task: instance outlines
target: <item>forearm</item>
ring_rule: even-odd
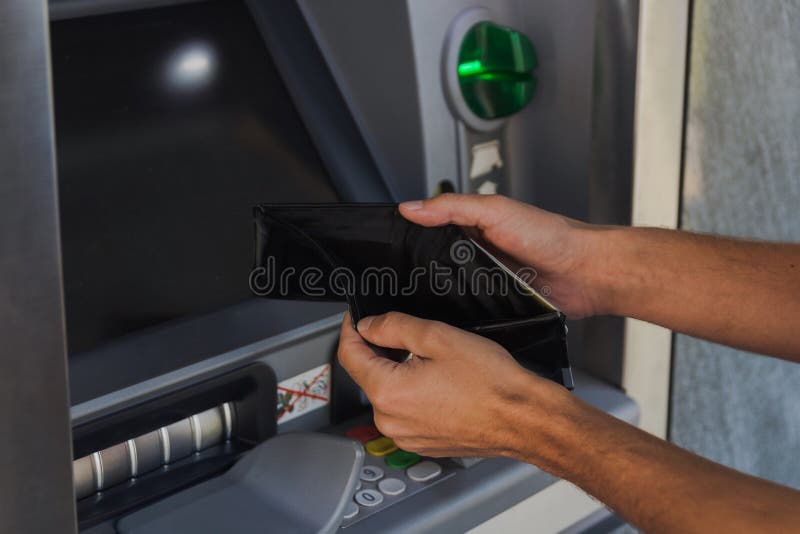
[[[800,245],[752,242],[652,228],[613,228],[588,231],[595,246],[596,263],[587,267],[588,276],[596,277],[593,283],[602,289],[598,304],[599,311],[641,319],[684,333],[748,350],[800,361],[800,336],[795,335],[800,328]]]
[[[646,532],[784,531],[796,528],[800,517],[800,493],[729,469],[689,453],[595,409],[567,393],[541,397],[540,388],[532,387],[528,405],[514,411],[516,434],[512,456],[540,467],[579,486]],[[541,403],[549,403],[553,406],[543,413]],[[552,415],[543,419],[540,414],[548,412]]]

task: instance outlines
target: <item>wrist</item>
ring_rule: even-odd
[[[559,458],[563,457],[578,440],[576,421],[584,417],[581,412],[587,406],[571,393],[561,386],[528,372],[521,373],[516,383],[508,392],[497,420],[503,430],[497,433],[504,441],[503,450],[499,451],[501,455],[535,465],[552,473],[562,473]]]
[[[587,298],[594,315],[626,315],[629,301],[639,285],[639,276],[632,270],[642,259],[637,251],[636,230],[628,227],[589,225],[579,230],[584,259],[580,264],[578,276],[586,288]]]

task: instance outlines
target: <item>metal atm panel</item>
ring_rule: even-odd
[[[608,92],[594,92],[593,74],[624,72],[617,80],[622,87],[632,88],[631,57],[636,58],[629,25],[621,34],[614,22],[635,20],[636,2],[616,3],[621,15],[606,7],[547,2],[496,1],[482,8],[496,22],[518,27],[531,36],[543,58],[538,72],[546,84],[526,110],[494,127],[478,131],[455,115],[443,81],[442,62],[454,21],[475,6],[458,0],[440,2],[394,1],[378,7],[362,0],[347,0],[337,3],[301,0],[298,5],[249,0],[248,5],[284,80],[332,178],[350,200],[366,200],[378,197],[401,200],[431,195],[450,183],[455,189],[471,190],[470,170],[478,158],[497,153],[504,164],[494,170],[501,192],[594,221],[626,223],[625,180],[609,182],[627,158],[626,125],[619,123],[619,144],[600,135],[611,118],[604,110],[619,105],[630,112],[633,101],[621,103]],[[347,380],[335,368],[336,333],[341,311],[337,305],[268,304],[275,320],[264,328],[244,309],[217,311],[196,324],[180,323],[138,334],[108,351],[90,352],[69,361],[73,388],[72,423],[78,427],[253,364],[268,365],[279,382],[323,365],[331,365],[337,384]],[[11,2],[3,19],[30,25],[27,39],[0,22],[0,40],[8,39],[11,55],[0,54],[0,61],[19,68],[12,60],[27,45],[35,60],[18,79],[31,82],[30,91],[3,78],[0,95],[37,107],[25,119],[38,121],[28,144],[5,143],[12,181],[18,185],[1,197],[7,218],[19,216],[20,199],[38,202],[43,213],[38,241],[6,240],[15,247],[8,257],[27,258],[30,242],[41,252],[24,282],[35,281],[42,300],[31,301],[28,319],[39,328],[35,315],[48,308],[40,320],[59,327],[37,341],[50,343],[48,352],[19,349],[51,374],[40,374],[41,390],[59,398],[61,374],[52,361],[63,359],[57,244],[52,239],[56,219],[52,167],[52,127],[48,102],[48,73],[44,9]],[[431,491],[421,491],[345,528],[343,532],[432,532],[469,529],[555,482],[553,478],[532,466],[493,458],[469,467],[457,467]],[[49,504],[19,508],[20,531],[31,527],[34,520],[58,522],[52,532],[72,523],[73,498],[65,482],[69,454],[68,425],[52,407],[64,404],[49,396],[40,421],[56,425],[48,433],[64,438],[46,442],[54,447],[53,466],[20,454],[44,470],[38,480],[61,480],[37,492]],[[51,0],[53,20],[186,3],[176,1]],[[134,439],[142,449],[172,438],[182,451],[206,450],[202,432],[199,445],[186,440],[197,424],[225,432],[224,413],[212,410],[154,431],[167,437]],[[635,404],[614,386],[580,373],[576,394],[632,423],[638,416]],[[332,404],[279,426],[278,432],[308,430],[336,432],[354,419]],[[608,381],[618,383],[619,343],[613,332],[590,324],[608,336],[591,369]],[[125,445],[97,451],[103,462],[124,456]],[[363,416],[367,406],[356,393],[347,406]],[[237,330],[243,341],[232,348],[224,323]],[[14,410],[22,425],[40,418],[31,412]],[[581,326],[576,324],[571,333],[573,350],[582,344]],[[90,526],[92,532],[113,532],[113,521]],[[177,356],[171,347],[188,345],[198,351]],[[4,102],[0,117],[18,118]],[[30,176],[44,177],[39,190],[32,187]],[[8,339],[20,339],[30,331],[17,329]],[[55,513],[34,517],[43,506]],[[627,40],[611,41],[609,35],[627,35]],[[30,171],[30,160],[46,166]],[[45,443],[30,433],[37,447]],[[99,371],[109,378],[96,380]],[[8,477],[13,485],[21,478]]]

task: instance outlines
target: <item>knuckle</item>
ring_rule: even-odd
[[[376,334],[382,337],[386,336],[390,337],[394,336],[397,332],[403,332],[407,319],[401,312],[390,311],[375,319],[374,323],[376,332]],[[371,325],[370,330],[374,329]]]
[[[384,412],[390,409],[393,403],[392,394],[387,388],[382,388],[372,393],[370,400],[374,408],[380,411]]]
[[[497,210],[502,208],[507,203],[508,199],[507,197],[497,194],[490,195],[483,195],[483,202],[488,208]]]
[[[400,325],[405,317],[401,313],[394,311],[390,311],[385,314],[381,317],[381,321],[379,325],[382,329],[390,330],[394,329]]]
[[[433,200],[445,204],[457,200],[458,196],[456,193],[448,192],[436,196]]]
[[[416,447],[412,440],[400,437],[398,438],[393,438],[395,445],[399,448],[405,451],[412,452],[418,452],[419,447]]]
[[[397,435],[397,424],[389,420],[383,416],[376,415],[374,421],[376,427],[382,435],[389,437],[394,439]]]
[[[346,369],[348,368],[347,361],[347,356],[345,348],[340,344],[337,350],[337,359],[341,366]]]
[[[442,323],[434,322],[430,322],[421,329],[420,336],[420,340],[423,346],[429,348],[435,348],[442,345],[444,336],[444,329]]]
[[[378,327],[381,331],[391,327],[391,325],[395,320],[396,312],[391,311],[377,317],[373,323],[373,325]]]

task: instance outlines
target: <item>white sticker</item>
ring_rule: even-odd
[[[470,178],[474,180],[489,173],[494,169],[499,169],[503,167],[503,162],[500,149],[500,143],[496,140],[491,141],[475,145],[471,148],[472,156],[472,161],[470,169]]]
[[[277,419],[279,424],[286,422],[329,404],[331,388],[331,364],[325,364],[278,383],[277,392],[278,399],[277,406]]]
[[[493,195],[497,193],[498,188],[498,184],[492,181],[486,180],[482,185],[477,188],[477,193],[484,195]]]

